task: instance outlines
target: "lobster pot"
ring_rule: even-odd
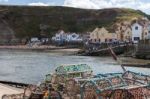
[[[135,88],[127,89],[123,89],[109,90],[101,92],[98,96],[102,98],[100,99],[150,99],[150,89],[141,87],[139,88]]]
[[[45,78],[45,82],[46,82],[50,83],[52,79],[52,75],[51,74],[47,74]]]
[[[150,76],[137,73],[131,72],[132,71],[128,71],[122,74],[115,74],[111,73],[105,74],[99,74],[97,75],[93,78],[88,79],[82,86],[81,95],[81,99],[115,99],[150,99],[150,89],[149,78]]]
[[[52,82],[54,84],[66,83],[64,82],[66,81],[63,75],[52,75],[51,83]]]
[[[137,73],[131,72],[132,71],[128,71],[126,72],[122,75],[123,79],[127,82],[128,85],[134,85],[134,84],[138,85],[142,83],[147,85],[148,84],[150,83],[150,76],[149,75],[145,75]],[[140,83],[139,84],[139,82],[140,82]]]
[[[99,98],[96,92],[97,89],[96,86],[95,87],[92,83],[88,83],[83,87],[85,88],[81,90],[82,96],[81,94],[82,99],[99,99]]]
[[[108,90],[100,92],[101,93],[97,93],[95,89],[92,88],[94,87],[88,87],[84,90],[82,99],[150,99],[150,89],[148,88],[139,87],[139,88],[123,89]]]
[[[70,64],[67,65],[62,65],[58,67],[57,67],[55,71],[57,71],[55,73],[59,75],[64,75],[68,78],[83,77],[88,77],[92,75],[92,69],[90,68],[91,67],[86,64],[74,64],[76,65],[72,64],[68,65]]]
[[[66,91],[68,96],[75,96],[79,94],[80,94],[80,86],[74,79],[70,79],[66,81]]]

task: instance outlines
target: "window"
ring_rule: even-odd
[[[134,37],[134,41],[139,41],[141,39],[138,37]]]
[[[73,33],[72,38],[75,38],[77,36],[74,34]]]
[[[147,35],[147,32],[145,32],[145,35]]]
[[[101,39],[99,39],[99,42],[101,42]]]
[[[61,39],[58,37],[56,37],[56,39]]]
[[[112,42],[112,39],[109,39],[110,42]]]
[[[136,25],[135,30],[138,30],[138,26],[137,27]]]

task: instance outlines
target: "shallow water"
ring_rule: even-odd
[[[122,72],[122,70],[120,66],[115,64],[117,63],[110,57],[98,57],[80,56],[71,56],[65,55],[65,53],[40,52],[24,51],[20,51],[4,50],[0,50],[0,80],[15,81],[17,82],[32,83],[36,84],[44,79],[44,76],[48,73],[53,73],[54,70],[58,65],[63,64],[77,64],[84,63],[89,64],[92,68],[95,74],[99,73],[116,72]],[[142,68],[130,68],[132,67],[126,69],[131,70],[133,71],[147,74],[150,74],[150,69]]]

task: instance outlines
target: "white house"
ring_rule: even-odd
[[[74,33],[65,33],[65,32],[61,30],[60,32],[59,30],[59,32],[55,34],[56,35],[52,37],[52,41],[63,43],[66,42],[70,43],[68,42],[82,42],[83,41],[82,37],[78,34]]]
[[[82,39],[79,34],[73,33],[69,34],[67,36],[67,41],[70,42],[82,42]]]
[[[36,37],[32,37],[30,40],[30,43],[29,41],[27,45],[30,47],[37,46],[41,45],[41,41]]]
[[[138,41],[142,39],[143,26],[137,22],[135,22],[135,23],[131,25],[132,31],[132,40],[134,43],[138,43]]]
[[[47,43],[49,40],[49,38],[41,38],[41,42],[43,43]]]
[[[63,30],[59,30],[61,31],[57,31],[59,32],[55,34],[56,35],[52,37],[52,41],[60,42],[61,41],[65,41],[67,39],[67,35]]]
[[[33,37],[29,40],[32,42],[40,42],[40,41],[37,37]]]

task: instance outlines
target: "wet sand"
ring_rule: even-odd
[[[15,49],[22,50],[20,49],[25,50],[27,50],[38,49],[36,50],[40,49],[38,50],[42,49],[40,50],[44,49],[42,50],[47,49],[58,49],[63,48],[65,47],[60,47],[49,45],[33,46],[31,47],[32,46],[22,45],[15,45],[17,46],[13,45],[11,46],[3,45],[5,46],[0,46],[0,49]]]
[[[150,60],[138,59],[130,57],[120,57],[119,59],[121,60],[122,64],[137,64],[141,65],[146,64],[150,64]]]
[[[25,51],[39,51],[50,52],[54,52],[55,53],[56,52],[70,54],[75,54],[82,49],[77,48],[73,48],[61,47],[50,45],[46,45],[36,46],[30,47],[26,45],[18,45],[16,46],[0,46],[0,50],[10,50]]]

